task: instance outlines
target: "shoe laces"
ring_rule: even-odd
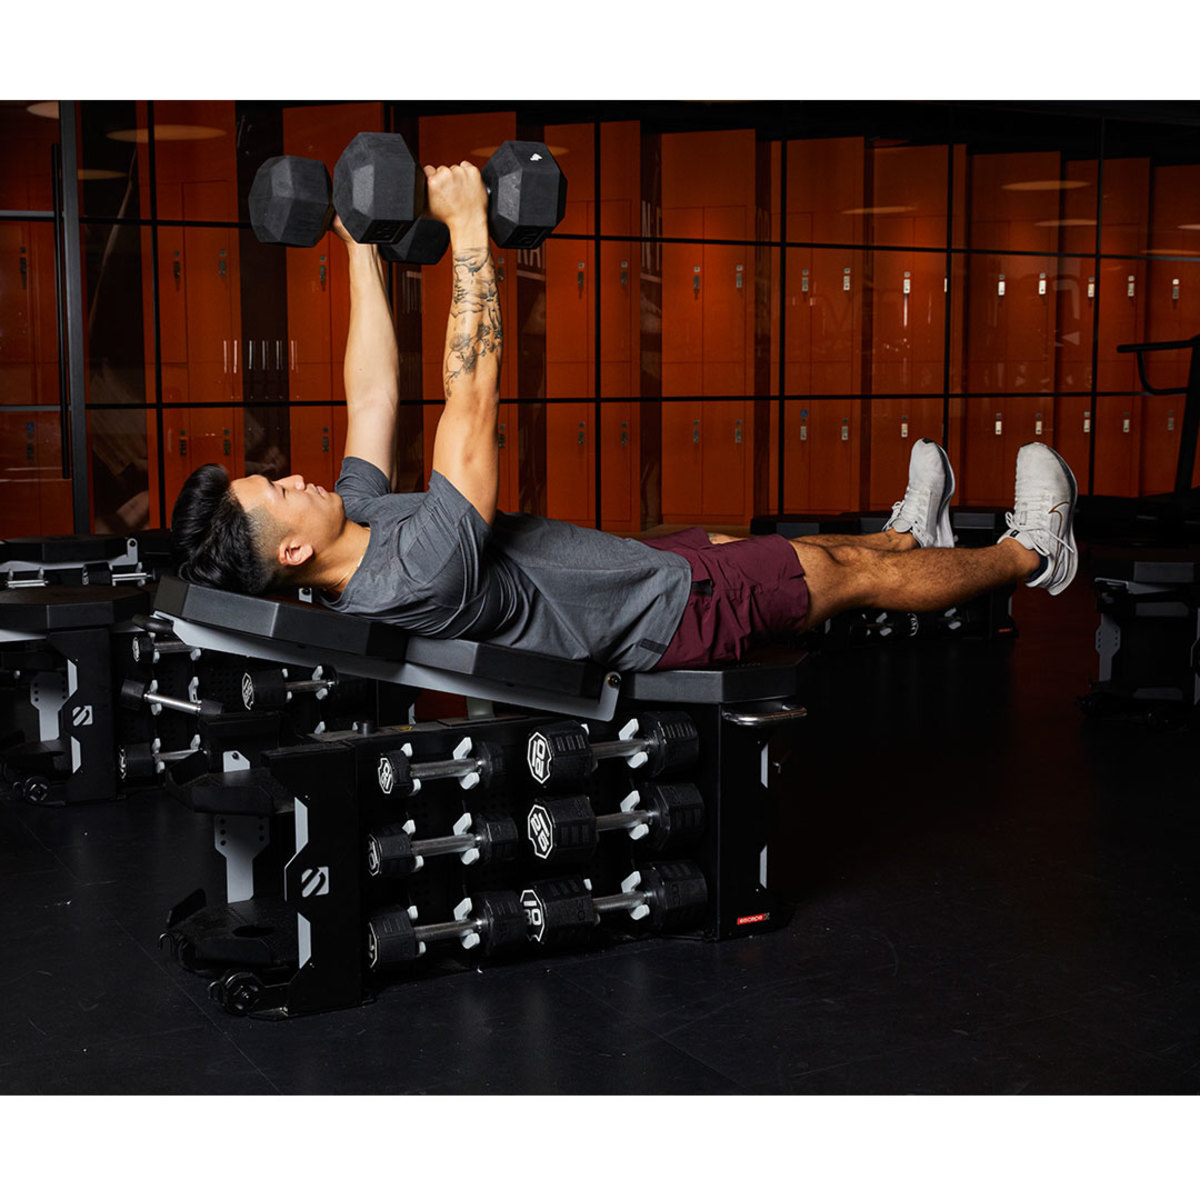
[[[1015,537],[1026,533],[1039,553],[1049,558],[1053,551],[1053,543],[1064,549],[1070,548],[1068,540],[1052,531],[1050,524],[1051,501],[1047,499],[1041,504],[1027,497],[1017,497],[1013,512],[1004,514],[1008,531],[1005,536]]]

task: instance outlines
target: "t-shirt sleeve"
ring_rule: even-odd
[[[350,520],[359,520],[363,505],[382,496],[388,495],[391,490],[389,479],[377,466],[360,458],[349,456],[343,460],[341,472],[334,489],[342,498],[346,515]]]
[[[428,490],[420,506],[399,528],[397,546],[398,558],[415,591],[426,599],[448,607],[458,607],[473,597],[479,586],[482,560],[491,530],[472,504],[440,473],[432,472]]]

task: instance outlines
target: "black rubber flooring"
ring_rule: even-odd
[[[1200,804],[1195,731],[1085,722],[1076,702],[1096,670],[1094,598],[1083,574],[1062,598],[1020,589],[1015,612],[1021,635],[1011,643],[918,642],[854,651],[822,665],[820,696],[781,779],[781,819],[770,853],[770,883],[796,904],[786,929],[726,944],[674,939],[459,973],[392,987],[366,1007],[280,1023],[227,1016],[210,1001],[205,980],[182,971],[157,945],[170,906],[200,884],[219,895],[223,876],[208,822],[162,796],[51,810],[0,797],[0,1093],[45,1094],[843,1095],[1194,1095],[1200,1091]]]

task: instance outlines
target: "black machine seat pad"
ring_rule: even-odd
[[[581,696],[598,696],[608,673],[595,662],[567,660],[492,644],[456,639],[437,639],[410,635],[396,625],[359,616],[338,613],[319,605],[287,597],[246,596],[187,582],[174,576],[163,576],[158,585],[156,611],[200,625],[305,647],[318,654],[326,650],[396,664],[404,663],[503,682],[508,685]]]

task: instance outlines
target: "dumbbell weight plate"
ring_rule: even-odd
[[[540,245],[563,219],[566,200],[566,179],[546,145],[540,142],[508,141],[500,146],[483,168],[482,176],[489,193],[489,229],[497,245],[508,248],[532,248]]]
[[[278,156],[266,160],[260,167],[251,186],[248,201],[251,224],[256,237],[261,243],[308,247],[316,246],[330,226],[334,212],[330,176],[324,164],[318,160],[291,156]]]
[[[349,235],[358,243],[392,243],[408,232],[422,206],[425,179],[403,138],[397,134],[364,132],[358,134],[346,147],[335,166],[333,181],[333,204]]]

